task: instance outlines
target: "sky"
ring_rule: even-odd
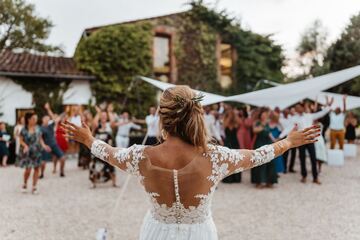
[[[315,19],[320,19],[327,28],[329,35],[329,42],[333,41],[337,38],[348,23],[351,16],[360,12],[360,0],[216,0],[205,1],[214,5],[219,9],[225,9],[232,15],[240,19],[244,27],[260,34],[273,34],[274,41],[284,47],[286,57],[290,58],[294,56],[296,47],[305,28],[309,26]],[[35,4],[37,13],[43,17],[47,17],[52,20],[54,26],[47,42],[56,45],[62,45],[66,56],[72,56],[82,33],[85,28],[101,25],[168,14],[190,9],[186,0],[64,0],[26,0],[27,2]]]

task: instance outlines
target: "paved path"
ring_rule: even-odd
[[[249,182],[249,172],[243,173],[243,183],[231,185],[221,184],[216,192],[213,204],[213,214],[221,240],[269,240],[339,240],[360,240],[360,156],[356,159],[347,159],[344,167],[334,167],[324,166],[320,178],[323,184],[318,186],[311,183],[301,184],[299,174],[292,174],[282,175],[275,189],[256,190]],[[110,183],[100,186],[96,189],[90,189],[90,183],[88,179],[88,172],[78,169],[74,160],[67,163],[67,174],[65,179],[51,173],[49,168],[44,179],[40,183],[40,194],[36,196],[20,193],[22,178],[22,169],[13,167],[0,168],[0,240],[86,240],[95,239],[96,230],[103,226],[106,218],[112,210],[121,188],[115,189],[110,187]],[[135,179],[131,179],[126,195],[114,217],[113,227],[110,231],[115,239],[136,239],[144,215],[148,206],[145,195]],[[122,184],[125,178],[124,174],[118,173],[118,182]]]

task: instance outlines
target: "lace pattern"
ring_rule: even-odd
[[[91,153],[96,157],[103,160],[108,161],[109,159],[109,153],[106,149],[107,144],[104,142],[100,140],[96,140],[92,143],[91,148]]]
[[[208,180],[212,181],[216,185],[221,179],[225,177],[230,173],[229,168],[229,164],[237,165],[237,164],[245,158],[245,155],[243,154],[238,150],[232,150],[228,148],[220,146],[210,145],[208,145],[209,152],[204,155],[210,157],[210,161],[212,162],[212,173],[209,177],[208,175]],[[240,168],[236,170],[238,171],[242,171],[244,169]]]
[[[159,197],[160,195],[156,193],[148,193],[149,195],[152,206],[151,213],[154,218],[158,221],[168,224],[190,224],[201,223],[208,219],[211,215],[211,196],[215,188],[213,188],[208,195],[198,195],[194,198],[201,198],[199,205],[197,207],[193,206],[190,206],[187,208],[181,203],[174,202],[170,208],[165,204],[158,204],[156,197]]]
[[[144,145],[136,145],[136,144],[128,148],[123,148],[118,150],[114,153],[114,157],[120,164],[125,163],[126,165],[126,172],[127,172],[136,176],[141,177],[139,170],[139,162],[143,159],[145,158],[143,154],[145,147]]]
[[[265,145],[253,151],[253,153],[250,159],[250,161],[255,165],[253,166],[257,166],[268,162],[275,158],[275,150],[273,145]]]

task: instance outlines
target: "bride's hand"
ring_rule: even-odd
[[[89,148],[91,148],[92,142],[94,141],[94,137],[93,137],[90,129],[85,122],[82,121],[82,125],[81,127],[77,126],[74,124],[67,121],[64,121],[66,122],[61,124],[62,127],[65,132],[64,136],[68,138],[69,139],[79,142],[85,145]]]
[[[286,139],[290,142],[291,148],[297,147],[300,146],[307,144],[316,142],[317,141],[317,137],[320,136],[320,126],[318,125],[312,125],[312,126],[299,131],[297,125],[296,125],[293,130],[289,133]]]

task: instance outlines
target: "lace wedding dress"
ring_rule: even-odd
[[[151,208],[145,216],[140,233],[140,240],[167,240],[171,239],[184,240],[213,240],[218,239],[217,232],[211,213],[211,201],[216,187],[221,180],[228,175],[266,163],[273,159],[277,155],[283,153],[282,149],[284,148],[282,141],[271,145],[267,145],[255,150],[237,150],[215,145],[209,145],[207,152],[195,158],[184,167],[177,170],[172,170],[159,167],[152,164],[147,154],[147,148],[151,148],[150,146],[134,145],[128,148],[121,149],[112,147],[101,141],[95,140],[92,145],[91,152],[97,157],[114,165],[139,178],[151,202]]]

